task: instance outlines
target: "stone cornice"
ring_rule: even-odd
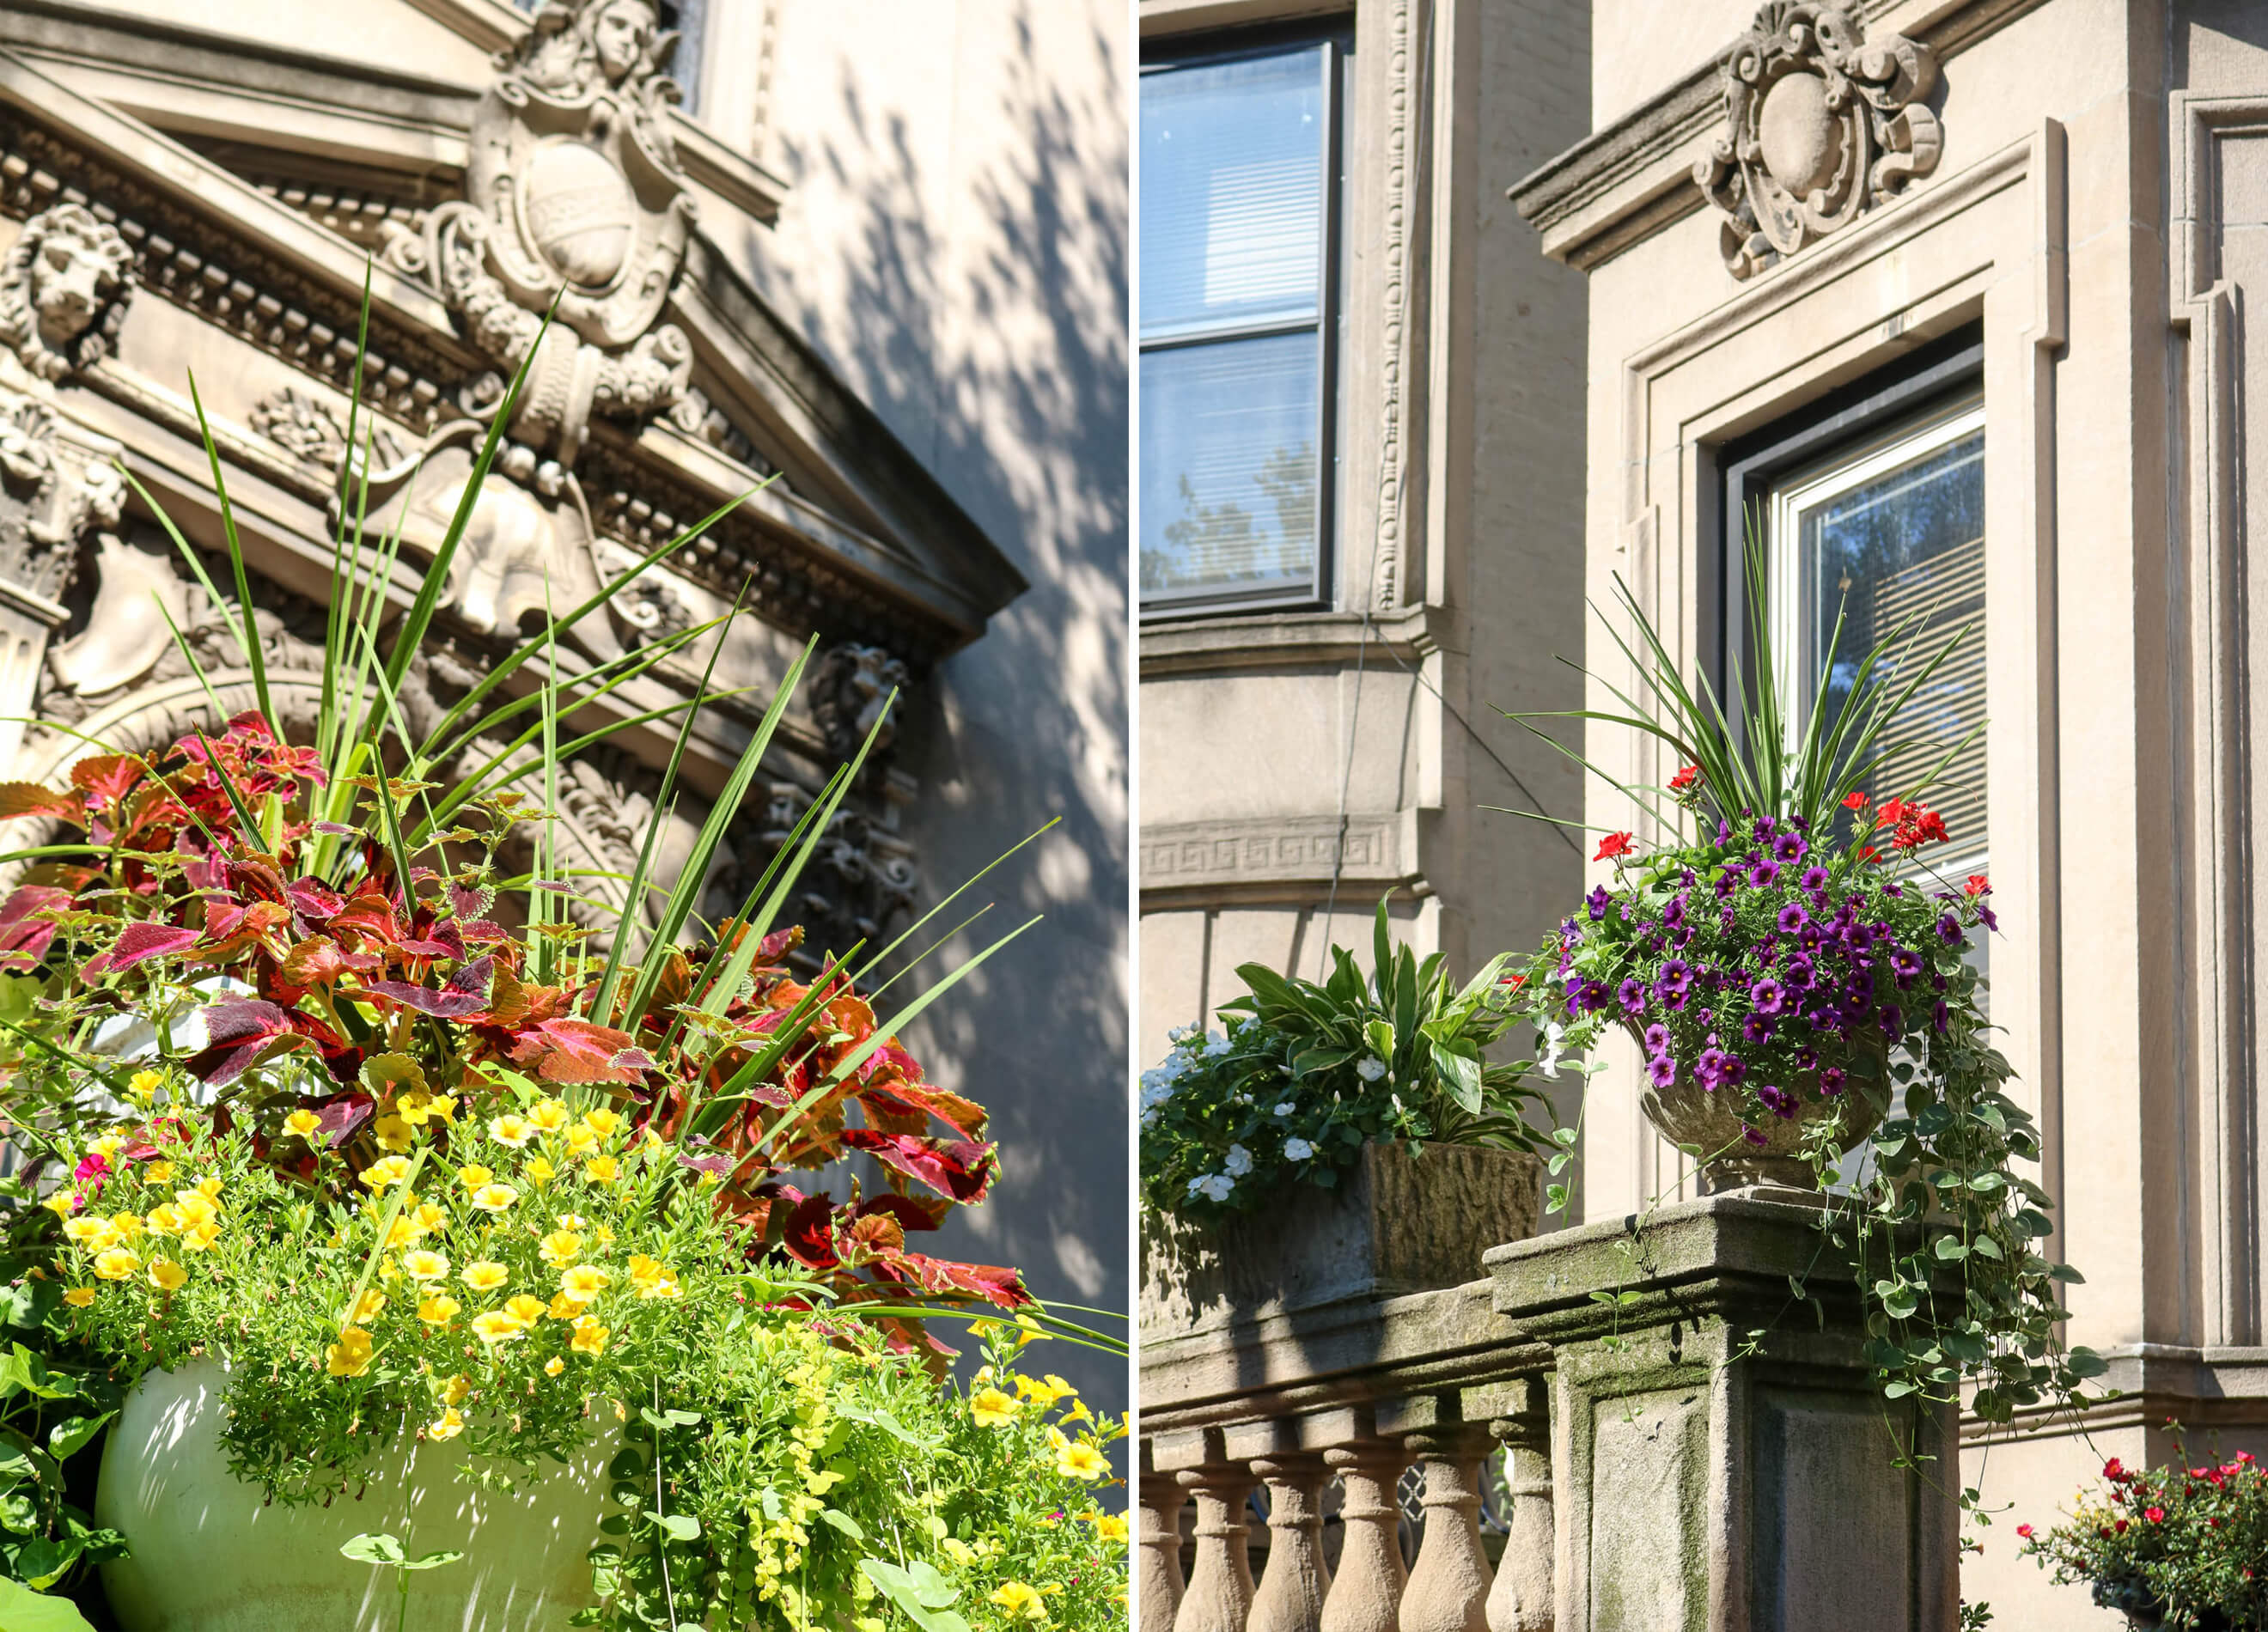
[[[1539,230],[1545,254],[1586,271],[1683,217],[1703,210],[1705,202],[1693,178],[1694,163],[1706,153],[1722,121],[1724,104],[1719,80],[1719,50],[1671,85],[1512,185],[1506,192],[1521,216]],[[2043,4],[2044,0],[1857,0],[1853,6],[1868,26],[1905,34],[1928,46],[1940,62]]]
[[[370,401],[421,432],[450,415],[449,393],[490,365],[458,340],[449,312],[428,285],[372,263],[364,250],[177,142],[62,85],[11,49],[0,46],[0,209],[22,218],[60,200],[87,202],[114,221],[141,257],[145,293],[172,302],[342,391],[349,386],[365,268],[372,278]],[[916,663],[926,663],[977,636],[989,615],[1020,592],[1025,581],[928,473],[721,261],[697,242],[683,290],[734,290],[705,305],[711,342],[731,343],[735,364],[719,383],[780,445],[766,448],[804,492],[760,495],[703,538],[681,568],[731,596],[744,581],[755,590],[753,609],[785,627],[882,643]],[[763,478],[693,438],[650,429],[641,438],[611,437],[585,475],[603,527],[633,545],[669,520],[683,527]],[[821,504],[836,496],[846,501],[831,515]]]

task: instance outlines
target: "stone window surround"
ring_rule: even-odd
[[[1987,445],[1994,450],[1986,477],[1989,843],[2006,893],[2037,906],[1995,946],[1995,1006],[2023,1092],[2043,1124],[2047,1186],[2061,1187],[2061,1064],[2054,1048],[2059,983],[2057,827],[2038,790],[2054,777],[2055,513],[2048,483],[2052,434],[2051,361],[2065,331],[2064,141],[2060,125],[2047,120],[2031,135],[1878,212],[1734,294],[1710,312],[1624,359],[1619,379],[1619,505],[1595,486],[1588,526],[1594,599],[1604,603],[1608,570],[1619,570],[1680,654],[1701,653],[1700,589],[1718,537],[1723,491],[1716,451],[1957,328],[1982,325]],[[1604,1095],[1593,1101],[1584,1179],[1587,1217],[1623,1213],[1656,1192],[1683,1190],[1678,1154],[1644,1127],[1634,1105]],[[1633,785],[1666,780],[1647,746],[1626,739],[1611,770]],[[1644,814],[1609,798],[1594,802],[1590,820],[1641,828]],[[1617,1073],[1635,1072],[1636,1059],[1609,1054]]]

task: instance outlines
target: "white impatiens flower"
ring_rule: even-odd
[[[1280,1118],[1288,1117],[1294,1114],[1297,1107],[1293,1101],[1285,1100],[1278,1104],[1274,1108],[1273,1114]]]
[[[1228,1148],[1223,1165],[1224,1172],[1232,1177],[1241,1177],[1251,1172],[1252,1163],[1250,1153],[1241,1144],[1232,1143]]]
[[[1306,1160],[1314,1154],[1314,1148],[1309,1142],[1295,1136],[1285,1140],[1284,1154],[1287,1160],[1297,1161]]]
[[[1218,1058],[1230,1052],[1232,1045],[1228,1037],[1216,1031],[1209,1036],[1202,1051],[1203,1057]]]
[[[1366,1055],[1356,1065],[1357,1075],[1366,1083],[1374,1083],[1385,1076],[1388,1068],[1385,1062],[1373,1055]]]
[[[1169,1040],[1176,1044],[1184,1042],[1197,1036],[1200,1029],[1195,1023],[1170,1028],[1167,1034]]]
[[[1192,1187],[1217,1203],[1226,1202],[1233,1192],[1235,1184],[1233,1179],[1225,1175],[1211,1175],[1194,1181]]]
[[[1558,1065],[1561,1056],[1561,1046],[1565,1033],[1564,1026],[1556,1021],[1547,1025],[1545,1034],[1546,1052],[1543,1058],[1538,1062],[1538,1070],[1548,1078],[1556,1079],[1558,1074]]]

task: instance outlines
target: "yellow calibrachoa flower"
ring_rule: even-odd
[[[542,1300],[523,1292],[509,1299],[504,1306],[504,1312],[523,1327],[531,1327],[542,1318],[545,1309]]]
[[[445,1404],[453,1407],[460,1403],[470,1393],[471,1386],[468,1378],[460,1373],[452,1376],[443,1386],[442,1398]]]
[[[539,1187],[546,1186],[557,1176],[556,1170],[549,1160],[540,1155],[528,1159],[523,1165],[523,1176],[532,1184]]]
[[[70,1192],[59,1191],[46,1198],[40,1205],[55,1213],[57,1217],[68,1222],[78,1204],[77,1197]]]
[[[558,1229],[580,1233],[585,1231],[590,1227],[586,1220],[580,1215],[570,1212],[558,1215],[556,1220]],[[602,1226],[599,1234],[602,1244],[611,1244],[612,1233]]]
[[[70,1306],[83,1308],[90,1306],[95,1300],[99,1293],[99,1289],[92,1286],[79,1286],[68,1289],[63,1295],[64,1301]]]
[[[1051,1377],[1046,1382],[1019,1374],[1014,1380],[1020,1399],[1036,1402],[1043,1411],[1053,1408],[1058,1399],[1076,1393],[1066,1384],[1060,1391],[1055,1386],[1057,1379]]]
[[[416,1209],[416,1218],[422,1232],[429,1234],[445,1226],[448,1221],[448,1216],[445,1209],[427,1202]]]
[[[406,1253],[401,1261],[402,1270],[414,1280],[423,1283],[445,1279],[449,1272],[449,1261],[443,1253],[426,1249],[420,1249]]]
[[[489,1125],[489,1132],[498,1143],[515,1149],[522,1148],[534,1136],[535,1129],[527,1120],[515,1114],[504,1114],[491,1120]]]
[[[143,1181],[146,1184],[155,1186],[169,1183],[173,1176],[173,1165],[170,1160],[158,1158],[150,1161],[144,1165],[142,1174]]]
[[[609,1335],[609,1328],[586,1315],[576,1321],[571,1341],[571,1348],[576,1353],[594,1356],[603,1353],[607,1346]]]
[[[613,1229],[608,1224],[600,1223],[593,1232],[593,1237],[601,1248],[609,1247],[615,1243],[615,1237]],[[580,1227],[579,1219],[575,1227]]]
[[[595,1300],[611,1283],[612,1277],[605,1269],[591,1265],[580,1265],[566,1269],[561,1278],[559,1290],[562,1296],[579,1303],[588,1303]]]
[[[543,1370],[546,1375],[556,1378],[563,1372],[565,1368],[565,1362],[560,1357],[555,1355],[546,1362]]]
[[[990,1600],[1006,1613],[1010,1619],[1043,1624],[1049,1620],[1042,1595],[1038,1590],[1021,1581],[1010,1580],[990,1595]]]
[[[115,1245],[117,1241],[116,1229],[107,1218],[93,1215],[66,1218],[62,1228],[67,1239],[85,1251],[98,1253]]]
[[[495,1174],[489,1167],[477,1164],[469,1164],[459,1168],[458,1176],[460,1182],[468,1190],[474,1190],[494,1182]]]
[[[581,1319],[586,1306],[562,1292],[554,1296],[546,1310],[548,1318],[570,1322]]]
[[[350,1327],[342,1332],[339,1342],[329,1346],[326,1352],[326,1369],[328,1375],[338,1377],[359,1377],[368,1368],[373,1356],[372,1338],[369,1333],[357,1327]]]
[[[1084,1401],[1074,1400],[1072,1408],[1064,1412],[1061,1420],[1064,1423],[1092,1422],[1095,1420]]]
[[[137,1254],[124,1247],[112,1246],[95,1254],[92,1266],[94,1273],[102,1279],[118,1281],[132,1278],[141,1271],[141,1261]]]
[[[601,1107],[586,1114],[582,1122],[601,1139],[611,1138],[622,1127],[622,1118],[610,1108]]]
[[[148,1267],[148,1276],[152,1285],[168,1293],[177,1290],[185,1284],[188,1278],[186,1271],[170,1258],[160,1257],[152,1261]]]
[[[590,1158],[585,1164],[585,1173],[588,1179],[596,1183],[612,1184],[619,1178],[620,1171],[617,1159],[614,1156],[602,1154]]]
[[[469,1263],[461,1273],[460,1278],[468,1287],[476,1291],[490,1291],[504,1286],[509,1277],[509,1272],[504,1265],[497,1261],[482,1260]]]
[[[463,1429],[463,1420],[460,1413],[453,1408],[445,1408],[440,1418],[427,1426],[424,1431],[427,1438],[437,1441],[445,1441],[456,1436]]]
[[[990,1427],[1005,1425],[1015,1420],[1019,1408],[1017,1400],[998,1388],[985,1387],[971,1396],[970,1405],[974,1419],[982,1426]]]
[[[427,1232],[412,1212],[405,1210],[395,1217],[388,1229],[384,1250],[391,1252],[412,1246]]]
[[[1065,1475],[1088,1481],[1102,1478],[1110,1471],[1108,1459],[1094,1446],[1083,1441],[1066,1444],[1057,1451],[1055,1466],[1057,1472]]]
[[[632,1284],[642,1299],[673,1299],[680,1296],[680,1287],[674,1271],[659,1261],[645,1254],[635,1254],[630,1261],[629,1271]]]
[[[129,1243],[140,1238],[145,1231],[144,1220],[138,1215],[129,1212],[121,1212],[111,1217],[110,1223],[118,1240]]]
[[[469,1198],[473,1207],[492,1213],[500,1213],[510,1209],[518,1201],[518,1194],[510,1187],[497,1182],[479,1187]]]
[[[573,1263],[580,1254],[583,1243],[581,1235],[576,1231],[563,1228],[553,1231],[542,1238],[539,1248],[540,1255],[549,1266],[563,1268]]]
[[[89,1147],[90,1151],[108,1160],[115,1157],[116,1153],[126,1143],[123,1136],[114,1133],[103,1136],[91,1142]]]
[[[571,1155],[578,1157],[588,1156],[596,1150],[599,1143],[599,1136],[588,1127],[578,1124],[565,1129],[566,1148]]]
[[[208,1251],[217,1242],[218,1236],[218,1225],[210,1219],[188,1225],[180,1232],[180,1242],[185,1250],[195,1253]]]
[[[404,1182],[409,1176],[409,1164],[406,1158],[395,1155],[384,1158],[370,1165],[360,1176],[362,1183],[374,1190],[385,1188]]]
[[[153,1099],[158,1090],[164,1085],[164,1078],[161,1073],[148,1069],[136,1071],[130,1077],[128,1085],[129,1094],[137,1100],[146,1104]]]
[[[1105,1541],[1123,1544],[1130,1539],[1129,1519],[1123,1515],[1107,1513],[1098,1511],[1082,1517],[1095,1528],[1098,1538]]]
[[[167,1235],[178,1233],[183,1226],[183,1220],[177,1205],[172,1202],[163,1202],[151,1209],[146,1216],[145,1224],[150,1231],[156,1234]]]
[[[452,1321],[461,1307],[457,1301],[445,1293],[438,1293],[420,1301],[416,1312],[420,1320],[431,1326],[446,1327]]]
[[[387,1301],[384,1294],[374,1289],[370,1289],[364,1291],[349,1318],[350,1323],[361,1324],[374,1320]]]
[[[494,1344],[519,1338],[523,1334],[523,1327],[511,1314],[500,1310],[491,1310],[476,1317],[472,1323],[473,1333],[484,1343]]]
[[[390,1151],[400,1152],[408,1150],[412,1143],[412,1133],[409,1124],[398,1115],[390,1114],[377,1119],[372,1125],[373,1136],[380,1147]]]
[[[295,1111],[285,1118],[283,1125],[284,1132],[305,1140],[311,1140],[320,1131],[320,1118],[315,1112],[303,1108]]]
[[[556,1133],[567,1127],[571,1120],[571,1114],[566,1106],[557,1099],[545,1099],[529,1113],[527,1120],[543,1133]]]
[[[209,1202],[217,1202],[224,1188],[224,1181],[217,1176],[201,1180],[195,1187],[196,1193]]]

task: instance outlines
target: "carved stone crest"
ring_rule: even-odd
[[[578,0],[541,6],[529,35],[506,57],[474,114],[465,199],[432,210],[422,239],[398,236],[387,252],[394,263],[433,279],[469,341],[508,371],[536,354],[508,434],[571,470],[593,413],[636,423],[673,408],[685,394],[692,353],[682,331],[657,322],[680,268],[696,210],[668,130],[668,111],[681,93],[665,72],[677,37],[661,29],[654,0]],[[544,333],[541,315],[556,301],[554,326]]]
[[[902,694],[910,676],[904,662],[880,647],[843,642],[823,651],[813,670],[812,709],[831,756],[838,762],[848,761],[880,721],[883,726],[868,757],[870,768],[886,763],[907,702]],[[883,709],[894,691],[901,694],[885,718]]]
[[[118,231],[82,205],[65,203],[27,218],[0,268],[0,344],[35,378],[53,382],[107,356],[122,322],[135,281],[135,254]]]
[[[73,577],[79,540],[88,530],[114,528],[119,522],[125,496],[124,482],[107,460],[113,449],[78,434],[40,398],[0,386],[0,581],[50,605],[59,599]]]
[[[1941,153],[1941,127],[1923,100],[1935,82],[1935,61],[1926,47],[1895,33],[1868,40],[1863,26],[1846,6],[1826,0],[1777,0],[1764,7],[1720,67],[1727,123],[1711,154],[1696,163],[1695,180],[1724,217],[1721,237],[1727,265],[1743,279],[1897,195],[1911,180],[1932,173]]]

